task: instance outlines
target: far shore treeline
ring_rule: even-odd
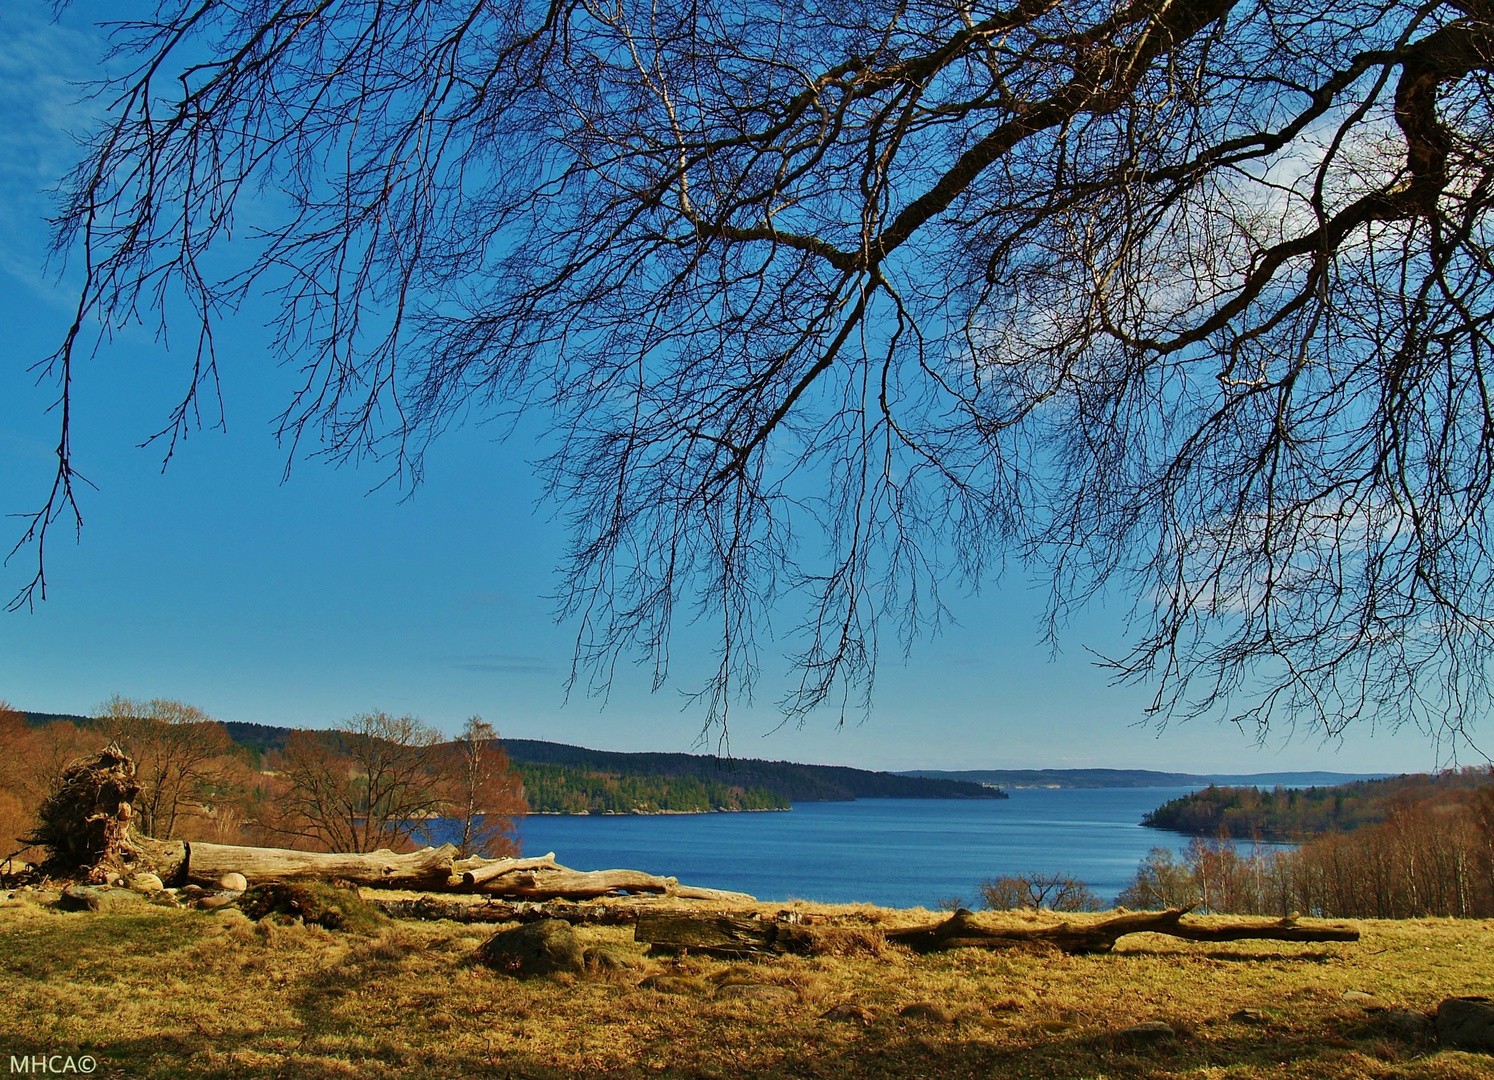
[[[788,809],[792,802],[848,801],[860,798],[938,798],[983,799],[1008,797],[998,788],[968,781],[914,777],[845,767],[679,753],[599,751],[545,740],[499,739],[508,758],[523,779],[530,813],[634,813]],[[224,723],[233,742],[259,754],[281,749],[294,729],[241,722]]]
[[[517,852],[516,823],[524,814],[631,814],[787,810],[792,803],[886,797],[990,799],[1007,797],[999,788],[969,782],[907,777],[850,768],[684,754],[605,752],[534,740],[503,740],[476,716],[456,740],[448,740],[416,718],[363,713],[323,731],[216,720],[192,705],[170,700],[132,701],[116,697],[91,716],[22,712],[0,705],[0,860],[26,850],[36,812],[69,763],[117,740],[136,761],[143,792],[136,810],[142,832],[159,837],[364,852],[380,845],[404,849],[429,838],[423,824],[441,818],[443,840],[454,822],[463,853],[500,854]]]

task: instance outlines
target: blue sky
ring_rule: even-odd
[[[696,749],[702,717],[681,708],[690,666],[706,659],[685,649],[682,681],[651,694],[645,671],[623,670],[606,703],[564,691],[575,628],[556,624],[547,600],[564,534],[542,506],[523,437],[499,444],[482,428],[456,429],[429,456],[425,484],[413,494],[376,487],[380,472],[298,460],[282,484],[286,454],[274,441],[273,416],[285,405],[288,377],[269,356],[268,307],[246,310],[221,336],[227,430],[195,432],[163,472],[160,450],[137,445],[164,422],[189,360],[141,328],[122,334],[79,370],[74,435],[78,466],[98,490],[84,491],[82,542],[61,534],[49,557],[49,598],[34,611],[0,615],[0,697],[23,709],[85,713],[110,695],[179,697],[227,720],[314,726],[374,708],[416,714],[449,732],[479,713],[508,735],[551,739],[610,749]],[[1276,730],[1262,747],[1251,733],[1201,720],[1160,731],[1141,725],[1147,689],[1112,687],[1085,650],[1119,650],[1119,611],[1090,610],[1071,627],[1056,659],[1037,640],[1041,596],[1016,576],[979,594],[947,597],[960,624],[917,646],[905,665],[894,649],[880,667],[874,712],[865,722],[839,727],[833,713],[784,727],[769,703],[733,711],[731,750],[737,754],[886,768],[1122,767],[1244,772],[1307,769],[1399,771],[1435,767],[1436,751],[1422,735],[1354,728],[1342,745]],[[0,512],[32,510],[46,495],[56,437],[51,386],[37,386],[28,368],[55,348],[69,318],[68,279],[45,267],[47,188],[68,168],[90,113],[74,83],[94,71],[103,38],[90,22],[116,7],[79,1],[55,24],[44,0],[13,0],[0,12],[0,321]],[[24,552],[0,574],[7,597],[30,575]],[[3,523],[7,550],[20,529],[13,517]]]

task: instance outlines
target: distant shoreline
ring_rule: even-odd
[[[785,807],[735,808],[726,807],[701,810],[632,810],[578,811],[527,811],[524,817],[578,817],[611,816],[623,817],[640,816],[696,816],[721,813],[735,814],[740,813],[780,813],[792,811],[792,806]]]

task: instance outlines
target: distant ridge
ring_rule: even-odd
[[[754,759],[725,759],[707,755],[654,752],[610,752],[539,740],[500,739],[511,760],[518,764],[555,765],[630,776],[669,777],[692,777],[705,781],[726,782],[737,787],[765,789],[791,802],[846,801],[862,798],[937,798],[978,799],[1007,798],[1005,793],[980,782],[959,779],[915,777],[852,768]],[[225,726],[232,741],[260,754],[282,748],[294,728],[226,720]],[[89,718],[64,714],[23,712],[30,723],[39,724],[57,720],[87,723]]]
[[[607,752],[539,740],[500,739],[511,760],[517,763],[549,764],[611,772],[660,776],[691,776],[703,779],[728,780],[732,784],[769,790],[793,802],[845,801],[863,798],[911,798],[976,799],[1006,798],[1005,793],[981,782],[958,778],[914,776],[852,768],[755,759],[725,759],[707,755],[653,752]]]
[[[843,801],[864,798],[944,798],[985,799],[1006,797],[1004,793],[978,781],[939,777],[916,777],[844,767],[678,753],[604,751],[540,740],[499,738],[510,759],[517,764],[556,765],[631,776],[695,777],[704,780],[725,781],[743,788],[764,788],[792,802]],[[263,752],[281,748],[293,729],[241,722],[226,722],[229,735],[236,742]]]
[[[1296,771],[1249,774],[1194,774],[1145,770],[1101,769],[1058,769],[1054,770],[914,770],[898,773],[903,776],[961,780],[1013,788],[1116,788],[1206,786],[1210,784],[1267,787],[1296,787],[1329,786],[1364,780],[1381,779],[1391,774],[1344,773],[1321,771]]]

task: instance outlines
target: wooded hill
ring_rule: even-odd
[[[1431,805],[1494,782],[1489,768],[1470,768],[1433,774],[1414,774],[1321,787],[1267,789],[1214,785],[1168,802],[1143,816],[1142,825],[1198,836],[1292,841],[1332,832],[1345,832],[1384,821],[1390,808],[1397,804]]]
[[[523,779],[531,813],[624,813],[635,812],[786,809],[791,802],[846,801],[861,798],[1006,798],[1005,792],[972,782],[913,777],[842,767],[676,753],[631,753],[600,751],[542,740],[502,739],[502,745]],[[283,748],[292,728],[230,721],[224,723],[231,739],[255,758]],[[58,718],[87,725],[88,718],[28,712],[32,724]]]
[[[744,787],[717,779],[703,779],[692,776],[665,776],[609,773],[589,769],[528,762],[511,765],[522,777],[525,799],[531,813],[696,813],[716,811],[790,810],[789,800],[761,787]]]
[[[973,782],[914,777],[852,768],[754,759],[729,759],[706,755],[643,752],[637,753],[609,752],[537,740],[503,739],[502,743],[511,761],[521,769],[530,765],[551,765],[616,776],[686,777],[764,791],[788,802],[845,801],[862,798],[938,798],[983,799],[1008,797],[1003,791]]]

